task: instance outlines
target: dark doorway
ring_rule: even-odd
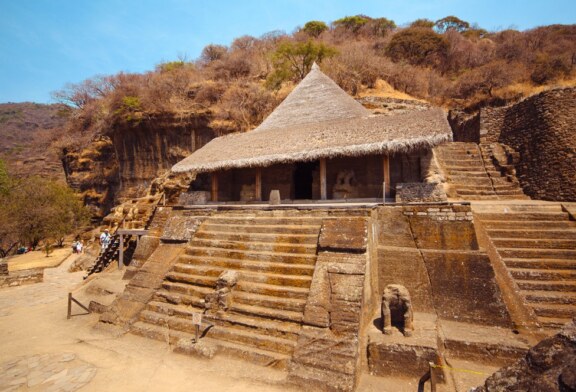
[[[317,164],[314,162],[304,162],[300,163],[296,163],[295,168],[293,173],[294,193],[294,199],[312,199],[312,194],[313,172],[315,169]]]

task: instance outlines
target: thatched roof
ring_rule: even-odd
[[[341,89],[315,66],[307,76],[259,127],[252,131],[228,135],[214,139],[206,145],[172,167],[172,172],[185,172],[189,171],[206,172],[232,168],[268,166],[273,164],[312,160],[342,156],[356,156],[381,153],[393,154],[423,148],[430,148],[435,145],[451,139],[451,131],[444,112],[440,109],[433,109],[390,116],[381,116],[373,115]]]

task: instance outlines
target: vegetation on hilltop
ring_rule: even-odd
[[[338,19],[329,25],[321,21],[311,21],[291,34],[275,31],[259,37],[243,36],[236,39],[228,46],[211,44],[206,46],[196,61],[181,60],[159,64],[155,70],[142,74],[121,73],[110,76],[99,76],[77,84],[70,84],[53,96],[80,109],[70,124],[76,142],[114,128],[115,123],[133,124],[154,113],[208,113],[212,119],[211,126],[221,133],[249,130],[259,124],[289,92],[293,85],[303,78],[315,61],[321,64],[322,70],[353,96],[375,87],[380,79],[403,93],[447,107],[464,107],[501,104],[521,97],[539,87],[559,83],[573,83],[576,71],[576,25],[551,25],[525,31],[507,30],[490,32],[453,16],[434,21],[419,19],[404,27],[397,27],[393,20],[357,15]]]

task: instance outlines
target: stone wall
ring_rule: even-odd
[[[12,273],[5,275],[0,274],[0,288],[5,287],[12,287],[19,286],[27,284],[39,283],[43,281],[44,270],[40,268],[31,269],[12,272]]]
[[[480,111],[480,132],[481,142],[498,142],[508,145],[519,153],[520,159],[516,166],[516,173],[525,193],[536,199],[568,201],[576,201],[576,136],[576,88],[566,88],[542,92],[513,105],[501,108],[485,108]]]
[[[450,110],[448,116],[448,121],[452,129],[453,135],[453,141],[458,142],[474,142],[478,143],[480,140],[480,118],[479,113],[472,114],[468,114],[462,111],[454,110]]]
[[[447,201],[447,196],[442,185],[438,183],[403,183],[396,185],[396,202],[399,203],[427,202],[427,203],[438,202],[443,202]]]

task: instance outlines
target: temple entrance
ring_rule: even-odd
[[[308,199],[312,199],[312,195],[313,172],[316,167],[317,163],[315,162],[300,162],[295,164],[295,168],[293,173],[294,195],[294,199],[299,200]]]

